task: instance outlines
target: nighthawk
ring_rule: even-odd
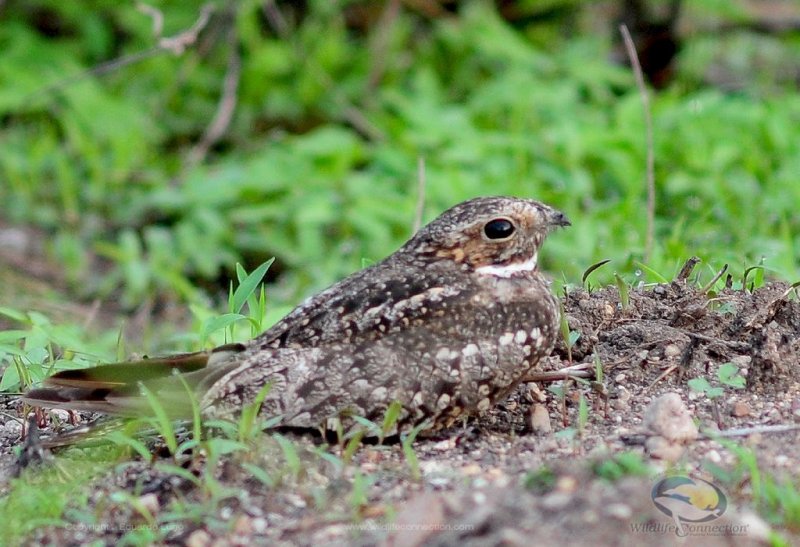
[[[553,346],[557,336],[559,307],[546,279],[537,268],[538,252],[549,231],[570,224],[564,214],[538,201],[505,197],[483,197],[457,204],[420,230],[394,254],[313,296],[264,333],[246,343],[226,345],[207,352],[59,372],[45,381],[46,387],[29,391],[24,398],[33,405],[134,415],[148,408],[140,389],[145,384],[165,405],[187,400],[186,383],[194,390],[205,415],[215,417],[232,415],[254,399],[266,384],[270,385],[260,412],[281,418],[278,425],[305,428],[326,428],[338,421],[347,429],[352,415],[380,421],[394,400],[402,405],[398,428],[429,420],[436,428],[448,425],[461,415],[484,411],[508,394]]]

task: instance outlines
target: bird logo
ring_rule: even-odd
[[[702,479],[685,476],[669,476],[656,482],[651,492],[652,499],[656,507],[663,513],[675,521],[677,536],[686,536],[688,532],[684,523],[698,523],[707,522],[720,518],[724,513],[727,507],[727,498],[721,489],[714,484]]]

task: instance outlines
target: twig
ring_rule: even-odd
[[[214,5],[207,4],[202,7],[197,19],[191,27],[171,37],[160,37],[159,29],[153,13],[159,10],[147,6],[139,10],[154,18],[154,30],[158,39],[157,45],[143,51],[108,61],[97,65],[89,69],[46,86],[32,93],[28,100],[65,88],[90,76],[100,76],[148,59],[169,50],[176,55],[180,55],[190,46],[196,42],[200,33],[207,25],[214,10]]]
[[[692,332],[683,329],[672,327],[668,327],[683,334],[688,337],[712,343],[718,343],[733,348],[741,349],[750,347],[748,343],[729,340],[716,337],[713,337]]]
[[[0,415],[2,415],[6,417],[11,420],[13,420],[21,424],[21,425],[25,425],[24,424],[23,420],[19,417],[11,413],[3,411],[0,411]]]
[[[647,155],[646,160],[647,200],[647,227],[645,244],[644,263],[648,263],[652,253],[654,233],[655,197],[654,152],[652,118],[649,96],[645,83],[643,73],[633,41],[626,25],[622,23],[620,30],[634,73],[643,106],[645,122]]]
[[[140,12],[151,17],[153,26],[153,33],[155,37],[160,39],[163,34],[163,27],[164,19],[162,11],[154,7],[142,2],[136,2],[136,9]]]
[[[93,323],[97,316],[100,310],[101,306],[101,299],[95,299],[92,304],[83,323],[82,330],[88,330],[89,326]]]
[[[566,371],[549,371],[547,372],[533,372],[527,374],[523,381],[526,382],[551,382],[573,378],[594,378],[594,373],[590,371],[576,371],[572,372]]]
[[[413,227],[413,233],[416,233],[421,227],[423,218],[425,201],[426,176],[425,159],[423,156],[418,156],[417,173],[417,198],[415,215]]]
[[[239,86],[242,66],[235,27],[232,23],[230,43],[231,51],[226,72],[223,81],[222,91],[214,117],[206,129],[200,141],[193,147],[188,156],[187,163],[189,168],[203,161],[211,147],[226,133],[231,121],[237,104],[237,92]]]
[[[722,431],[714,432],[703,431],[702,434],[707,438],[712,440],[717,437],[733,437],[748,436],[752,434],[773,433],[780,433],[800,430],[800,424],[778,424],[776,425],[765,425],[730,429]]]
[[[367,81],[368,88],[373,89],[378,85],[383,76],[386,65],[386,52],[391,36],[391,30],[395,22],[400,11],[401,4],[401,0],[388,0],[381,14],[378,22],[372,34],[371,57],[373,61]]]
[[[700,293],[707,293],[714,285],[724,274],[728,268],[728,264],[725,264],[721,270],[701,289]]]
[[[213,4],[207,4],[202,7],[198,18],[190,28],[174,36],[161,38],[158,42],[158,47],[162,50],[167,50],[171,51],[176,55],[180,55],[190,46],[195,44],[201,31],[205,28],[209,21],[210,17],[214,10]]]
[[[303,59],[307,71],[314,76],[317,80],[330,94],[331,100],[341,109],[341,117],[360,133],[372,141],[384,141],[386,137],[383,131],[369,120],[358,107],[351,102],[340,90],[333,79],[315,59],[307,54],[300,41],[290,41],[295,48],[297,55]],[[275,0],[267,0],[262,6],[268,23],[280,38],[289,41],[292,36],[288,25],[275,4]]]
[[[677,369],[679,365],[676,364],[669,367],[661,374],[649,385],[645,388],[645,392],[649,391],[652,388],[659,382],[671,373]]]
[[[691,273],[699,262],[701,261],[699,257],[693,256],[687,260],[678,273],[675,280],[687,280]]]
[[[290,29],[288,24],[275,3],[275,0],[265,0],[262,5],[262,9],[265,17],[270,25],[271,25],[280,39],[287,39],[290,33]]]
[[[580,364],[568,366],[555,371],[538,371],[528,372],[522,381],[525,382],[550,382],[574,378],[595,378],[594,370],[586,370],[594,367],[594,363],[580,363]]]

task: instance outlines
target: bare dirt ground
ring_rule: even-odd
[[[343,455],[340,447],[320,449],[321,440],[308,434],[285,434],[295,445],[299,462],[292,467],[275,439],[266,435],[251,454],[226,457],[205,475],[203,457],[181,464],[194,476],[213,476],[227,492],[213,497],[207,488],[139,459],[125,463],[97,477],[82,517],[67,517],[69,525],[44,526],[29,537],[30,544],[79,544],[94,540],[112,544],[137,525],[158,527],[161,541],[195,546],[263,544],[450,545],[642,545],[764,545],[772,528],[792,543],[800,543],[798,531],[772,527],[752,503],[754,483],[748,473],[737,473],[736,447],[753,451],[762,472],[795,480],[799,474],[800,408],[800,304],[792,287],[774,282],[752,292],[726,289],[713,297],[680,280],[669,284],[631,290],[623,303],[616,287],[594,291],[574,290],[563,299],[569,328],[581,334],[569,351],[562,342],[542,368],[549,371],[581,363],[594,372],[596,355],[604,370],[602,382],[570,380],[547,384],[523,383],[510,398],[484,415],[414,444],[420,474],[416,478],[400,443],[362,445],[346,466],[319,454]],[[702,524],[717,526],[676,535],[676,521],[658,509],[650,492],[668,469],[681,475],[704,479],[721,488],[728,502],[722,515]],[[10,447],[18,441],[18,428],[11,416],[17,409],[12,402],[0,419],[0,446],[6,476],[11,467]],[[678,422],[659,431],[652,404],[666,393],[677,393],[683,408],[654,407]],[[742,389],[729,384],[717,373],[725,363],[733,363],[747,382]],[[692,378],[705,378],[722,392],[713,398],[688,386]],[[242,466],[243,461],[267,471],[276,484],[268,486]],[[110,492],[131,492],[140,505],[111,501]],[[211,516],[193,519],[185,507],[204,506]],[[623,463],[638,454],[648,468]],[[709,472],[716,467],[730,472],[727,481]],[[86,511],[103,526],[86,524]],[[681,430],[699,425],[700,436]],[[581,418],[581,395],[588,411]]]

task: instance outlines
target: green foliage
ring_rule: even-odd
[[[593,465],[593,470],[596,475],[610,482],[614,482],[625,476],[645,476],[649,475],[653,472],[648,465],[643,459],[641,454],[632,451],[617,454],[605,459],[596,461]]]
[[[63,324],[55,325],[43,314],[33,311],[25,313],[9,308],[0,308],[0,315],[19,323],[19,328],[0,331],[0,370],[4,369],[0,383],[0,391],[18,391],[40,382],[45,377],[59,370],[84,368],[100,360],[110,360],[114,354],[114,348],[117,341],[115,332],[111,331],[89,337],[80,324]]]
[[[269,383],[263,386],[257,394],[253,402],[248,404],[243,407],[238,423],[238,440],[243,443],[253,440],[256,435],[265,428],[257,426],[263,425],[257,420],[263,403],[271,389],[272,385]]]
[[[623,310],[625,310],[629,307],[630,303],[629,292],[630,288],[626,281],[621,278],[616,272],[614,275],[615,282],[619,292],[620,304]]]
[[[295,447],[286,437],[275,432],[272,436],[280,447],[287,467],[291,476],[295,479],[297,479],[302,471],[303,465]]]
[[[173,420],[169,415],[165,407],[154,393],[144,385],[140,385],[140,391],[145,397],[149,406],[153,412],[155,418],[153,422],[162,438],[163,438],[171,455],[177,454],[178,443],[173,424]]]
[[[551,491],[555,488],[557,482],[558,476],[550,467],[544,465],[534,471],[527,471],[523,478],[523,483],[524,487],[539,495],[545,494]]]
[[[711,474],[730,488],[749,487],[749,496],[757,512],[771,524],[786,528],[795,533],[800,531],[800,487],[795,477],[780,477],[762,470],[756,454],[752,448],[741,446],[729,440],[717,439],[721,443],[736,456],[736,465],[731,469],[725,469],[709,462],[704,464]]]
[[[84,72],[119,55],[135,55],[156,45],[150,20],[132,4],[100,4],[88,14],[56,0],[34,2],[54,23],[54,32],[42,33],[33,14],[14,3],[6,7],[0,33],[4,53],[0,68],[0,113],[5,121],[0,168],[0,212],[12,221],[39,225],[53,235],[48,250],[62,261],[77,290],[106,298],[114,294],[127,308],[158,295],[202,303],[197,281],[209,284],[238,260],[252,266],[274,255],[286,277],[281,302],[289,302],[358,268],[363,258],[380,259],[410,235],[416,196],[413,187],[417,157],[427,160],[426,219],[462,198],[491,193],[535,196],[567,210],[575,226],[553,238],[542,258],[545,266],[576,280],[586,265],[611,256],[619,272],[632,272],[643,254],[643,125],[636,88],[628,71],[608,63],[609,44],[582,32],[566,38],[534,25],[527,33],[510,28],[486,2],[464,2],[457,17],[429,20],[404,8],[390,26],[352,32],[342,9],[324,2],[310,2],[302,17],[277,33],[264,18],[258,2],[233,3],[232,17],[211,19],[203,47],[192,44],[179,56],[165,51],[94,74]],[[800,170],[800,99],[789,89],[766,84],[769,69],[779,74],[780,63],[760,67],[759,79],[742,74],[740,94],[698,87],[699,74],[724,58],[732,70],[758,55],[761,47],[791,59],[797,44],[749,42],[746,49],[713,47],[706,38],[689,36],[675,86],[653,98],[658,215],[655,251],[646,271],[667,271],[691,254],[733,264],[763,260],[766,271],[786,278],[798,275],[798,221],[792,205],[800,199],[794,175]],[[200,163],[186,160],[216,110],[231,50],[241,53],[242,70],[231,124],[221,140]],[[166,35],[187,29],[197,18],[202,2],[161,4]],[[733,17],[720,3],[704,3],[697,14]],[[91,275],[97,255],[111,262],[106,275]],[[576,10],[579,22],[592,15]]]
[[[563,301],[559,301],[560,315],[559,326],[561,335],[567,350],[568,360],[572,363],[572,356],[571,349],[580,337],[580,332],[570,330]]]
[[[426,421],[415,426],[407,433],[401,433],[401,442],[402,450],[412,478],[413,480],[418,481],[421,479],[421,472],[419,466],[419,462],[416,453],[413,448],[413,444],[420,432],[430,427],[431,424]]]
[[[716,398],[720,396],[724,393],[724,389],[721,387],[713,387],[706,378],[702,377],[689,379],[687,383],[690,389],[699,393],[703,393],[710,399]]]
[[[0,521],[4,522],[0,529],[0,542],[4,545],[17,545],[25,535],[42,526],[65,523],[63,516],[68,506],[78,509],[86,506],[90,493],[88,486],[91,480],[112,467],[111,460],[106,454],[77,455],[73,454],[66,455],[44,469],[28,469],[18,478],[10,480],[4,494],[0,499]]]
[[[398,401],[392,401],[392,402],[387,409],[383,421],[379,438],[379,442],[382,443],[385,437],[392,431],[401,415],[402,411],[402,404]]]
[[[582,437],[589,419],[589,410],[586,398],[582,391],[579,396],[578,419],[578,423],[577,423],[579,435]]]
[[[354,30],[339,3],[310,2],[300,18],[285,2],[286,29],[270,28],[260,2],[232,2],[230,17],[214,17],[198,41],[179,54],[161,51],[90,73],[104,62],[149,51],[158,43],[150,19],[132,3],[35,1],[4,4],[0,29],[0,118],[4,124],[0,160],[0,218],[45,230],[45,249],[80,295],[116,301],[129,310],[145,302],[189,302],[195,324],[180,342],[191,350],[254,336],[282,316],[300,298],[393,251],[412,233],[417,158],[426,164],[425,220],[461,199],[490,193],[532,196],[560,207],[574,220],[572,228],[553,235],[542,254],[542,267],[566,279],[618,284],[626,308],[630,277],[640,270],[652,281],[663,282],[692,254],[711,264],[734,264],[734,277],[746,289],[760,288],[768,277],[798,278],[800,218],[795,210],[800,198],[800,102],[793,83],[778,78],[800,53],[797,41],[735,33],[730,36],[688,36],[674,85],[653,97],[657,194],[655,251],[647,264],[642,264],[645,227],[643,122],[638,94],[629,70],[610,64],[610,41],[582,31],[591,27],[579,7],[570,37],[536,23],[516,28],[503,21],[490,2],[462,2],[454,16],[431,19],[403,6],[391,25]],[[173,506],[156,517],[158,524],[210,517],[225,492],[213,473],[223,457],[241,466],[264,487],[273,488],[285,478],[300,481],[307,464],[288,437],[263,437],[256,403],[238,423],[201,421],[195,400],[189,434],[175,428],[162,402],[149,395],[157,417],[108,435],[120,448],[149,460],[152,446],[137,436],[144,426],[161,432],[176,460],[190,456],[207,460],[200,477],[173,463],[156,464],[203,490],[205,502]],[[80,324],[56,325],[41,314],[0,307],[15,328],[0,332],[0,391],[21,390],[57,370],[114,360],[123,350],[116,331],[87,335]],[[61,521],[68,499],[85,496],[79,488],[92,475],[76,464],[67,478],[54,475],[31,489],[18,482],[0,503],[4,533]],[[200,161],[189,161],[219,106],[222,86],[233,50],[241,56],[241,75],[229,128]],[[341,460],[323,450],[317,457],[342,472],[367,434],[386,437],[400,416],[391,406],[380,425],[366,420],[346,439]],[[788,485],[766,479],[749,470],[760,505],[795,522],[792,493]],[[195,23],[202,1],[160,3],[167,37]],[[711,397],[745,382],[728,363],[720,368],[714,387],[703,377],[689,383]],[[597,466],[597,474],[610,479],[642,470],[634,456],[622,455]],[[742,17],[734,3],[706,0],[688,6],[693,16]],[[731,70],[737,92],[703,85],[710,67]],[[413,443],[422,425],[400,438],[411,477],[421,478]],[[571,439],[587,425],[589,408],[582,394],[575,425],[556,434]],[[370,477],[355,477],[350,500],[355,510],[364,505]],[[275,465],[248,460],[247,446],[272,447]],[[234,276],[223,315],[206,296],[219,297]],[[162,538],[150,531],[125,541],[156,544]],[[569,349],[578,340],[564,320],[561,331]],[[531,489],[550,481],[544,472],[531,476]],[[565,402],[564,386],[547,388]],[[268,306],[262,281],[272,283]],[[615,267],[599,270],[609,257]]]
[[[744,377],[738,374],[738,367],[732,363],[724,363],[719,368],[717,372],[717,379],[723,386],[712,386],[705,377],[699,377],[688,380],[687,383],[690,389],[699,393],[703,393],[710,399],[717,398],[723,394],[725,387],[740,389],[745,387],[746,381]]]
[[[723,384],[732,388],[741,389],[745,387],[746,381],[744,377],[738,374],[738,367],[732,363],[728,362],[721,365],[717,373],[719,381]]]

